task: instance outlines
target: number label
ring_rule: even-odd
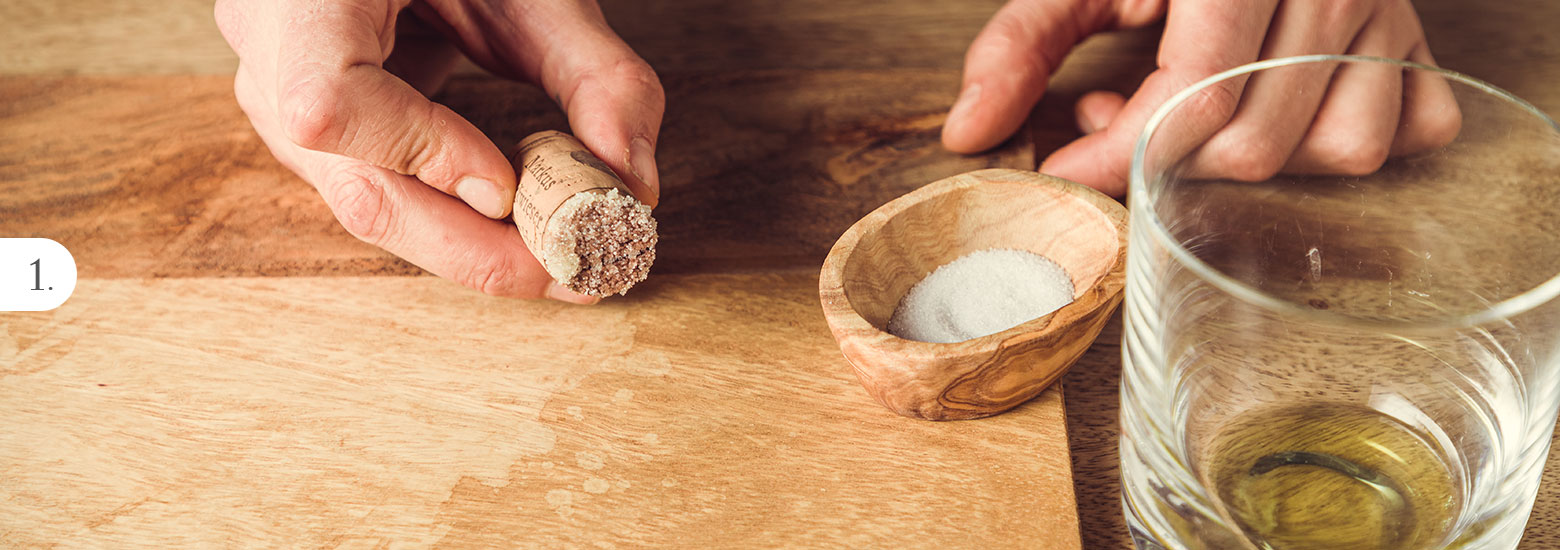
[[[57,242],[44,238],[0,238],[0,311],[45,311],[57,308],[71,296],[77,283],[77,269],[73,258],[68,250]]]

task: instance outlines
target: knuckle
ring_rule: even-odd
[[[1218,172],[1232,179],[1251,182],[1269,179],[1281,170],[1286,160],[1286,155],[1279,153],[1276,146],[1269,140],[1249,132],[1234,133],[1226,131],[1209,143],[1213,161],[1217,164]]]
[[[382,179],[369,168],[353,166],[341,169],[332,175],[324,187],[325,199],[341,226],[355,237],[369,243],[385,247],[393,232],[394,214],[392,203],[386,195]]]
[[[1460,133],[1463,121],[1461,111],[1455,103],[1448,103],[1420,114],[1423,128],[1416,131],[1423,141],[1422,149],[1430,149],[1437,148],[1450,144]]]
[[[1389,144],[1379,142],[1368,136],[1352,132],[1329,139],[1319,140],[1308,148],[1317,162],[1330,171],[1341,175],[1360,176],[1371,174],[1378,170],[1385,162],[1390,151]]]
[[[1212,124],[1210,131],[1231,120],[1237,111],[1241,101],[1242,77],[1236,77],[1212,83],[1197,90],[1177,104],[1172,115],[1177,120],[1197,121],[1201,124]],[[1166,68],[1156,71],[1145,80],[1139,90],[1150,89],[1168,90],[1178,93],[1221,71],[1212,64],[1207,66]],[[1172,96],[1167,93],[1166,100]]]
[[[1043,87],[1047,78],[1059,67],[1061,60],[1050,48],[1039,47],[1043,39],[1036,33],[1034,21],[1058,20],[1053,7],[1039,2],[1024,2],[1014,1],[1004,6],[990,19],[965,52],[965,78],[984,80],[993,78],[1021,89]],[[1060,17],[1061,25],[1076,26],[1077,22],[1071,17]],[[1058,32],[1066,34],[1078,33],[1077,29],[1069,28]]]
[[[1317,8],[1321,10],[1319,15],[1322,17],[1322,21],[1333,23],[1357,18],[1357,14],[1373,9],[1376,5],[1382,3],[1378,0],[1334,0],[1327,2],[1317,3]]]
[[[1192,116],[1205,120],[1227,121],[1234,116],[1239,104],[1240,98],[1228,81],[1213,84],[1200,90],[1187,99],[1185,104]],[[1197,77],[1198,80],[1205,77]]]
[[[300,147],[315,150],[330,150],[344,132],[340,102],[347,92],[332,80],[311,76],[293,80],[282,88],[277,104],[280,125],[287,138]]]
[[[967,55],[972,57],[979,56],[1008,56],[1017,62],[1015,68],[1023,78],[1036,78],[1042,75],[1048,75],[1056,65],[1055,60],[1048,58],[1044,48],[1035,47],[1026,37],[1032,33],[1031,20],[1038,15],[1021,15],[1017,12],[1003,10],[998,17],[993,18],[988,29],[979,37],[980,47],[972,47]]]
[[[637,57],[627,57],[606,64],[594,66],[585,70],[580,79],[576,91],[589,87],[602,87],[617,95],[625,95],[654,106],[663,106],[665,102],[665,93],[657,74],[648,63]]]
[[[490,296],[505,297],[525,296],[523,282],[525,278],[521,276],[520,270],[513,260],[506,255],[490,252],[486,252],[461,271],[457,279],[462,284]]]
[[[435,123],[428,125],[423,131],[409,131],[400,133],[385,153],[384,158],[376,160],[397,173],[420,176],[452,174],[458,171],[445,143],[451,139],[446,126]],[[438,121],[459,118],[455,113],[443,105],[431,101],[426,103],[427,111],[418,119],[430,121]]]
[[[651,66],[646,62],[638,58],[621,60],[615,63],[612,71],[615,77],[655,96],[664,96],[664,91],[657,75]]]

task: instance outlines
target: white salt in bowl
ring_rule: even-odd
[[[826,320],[842,352],[867,391],[882,404],[901,415],[930,420],[970,419],[1001,413],[1035,396],[1056,380],[1087,350],[1121,301],[1126,247],[1126,209],[1113,199],[1080,184],[1030,171],[990,169],[961,174],[932,183],[887,203],[858,221],[841,236],[824,262],[820,276],[820,295]],[[969,253],[992,248],[1026,250],[1048,258],[1066,269],[1074,289],[1073,302],[1049,314],[997,333],[956,343],[930,343],[901,339],[885,331],[894,310],[911,288],[935,269]]]

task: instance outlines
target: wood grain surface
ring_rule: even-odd
[[[189,548],[194,547],[733,547],[940,547],[941,541],[980,540],[984,548],[1079,548],[1064,433],[1037,434],[1063,422],[1058,391],[988,422],[932,423],[900,418],[864,396],[818,317],[815,277],[808,272],[782,274],[668,275],[650,279],[628,297],[590,308],[492,299],[433,277],[292,277],[87,280],[66,305],[51,313],[8,314],[0,323],[0,397],[6,420],[0,430],[0,544],[11,547]]]
[[[601,0],[604,13],[616,31],[660,72],[775,69],[947,69],[961,64],[966,47],[1002,0],[847,2],[828,0],[681,0],[677,2],[644,2],[636,0]],[[6,74],[231,74],[238,61],[211,22],[212,0],[165,0],[150,3],[140,0],[13,0],[0,4],[0,62]],[[460,72],[480,71],[466,62]]]
[[[232,101],[229,76],[102,77],[0,77],[6,131],[0,134],[0,220],[7,235],[51,237],[71,249],[85,278],[364,274],[417,275],[423,271],[345,234],[314,191],[272,159]],[[937,142],[943,113],[957,88],[957,75],[930,71],[783,71],[662,76],[671,98],[659,149],[664,194],[672,198],[656,209],[661,235],[656,270],[657,274],[720,270],[815,269],[840,233],[873,208],[920,185],[961,172],[990,167],[1032,166],[1032,151],[1022,139],[984,156],[959,156],[942,151]],[[535,88],[478,76],[458,77],[440,97],[500,143],[513,145],[533,129],[567,129],[561,113]]]
[[[966,157],[942,152],[936,138],[955,75],[917,71],[786,71],[666,76],[675,103],[660,148],[666,195],[680,198],[661,207],[662,257],[651,280],[600,308],[573,308],[488,298],[430,276],[343,233],[309,188],[270,159],[227,96],[227,76],[12,77],[0,83],[0,98],[12,106],[0,150],[1,233],[55,238],[74,251],[83,279],[68,306],[50,313],[6,315],[0,323],[0,402],[10,423],[0,429],[1,519],[4,540],[27,548],[67,540],[109,547],[227,546],[242,541],[301,547],[390,543],[479,549],[506,540],[526,547],[727,545],[744,540],[762,546],[934,546],[972,536],[997,547],[1080,548],[1060,393],[1036,401],[1004,422],[940,428],[898,417],[875,404],[853,380],[818,311],[816,269],[838,233],[876,205],[940,177],[991,166],[1032,166],[1032,151],[1024,140],[990,155]],[[534,128],[563,125],[546,98],[527,87],[464,76],[442,98],[504,143]],[[614,364],[642,374],[611,381]],[[212,529],[186,532],[179,522],[207,523]]]
[[[270,159],[232,104],[227,80],[236,60],[209,23],[209,1],[15,0],[0,3],[0,234],[67,235],[88,280],[60,311],[43,314],[0,314],[0,495],[0,546],[123,546],[125,533],[162,533],[160,542],[266,547],[265,538],[345,548],[391,546],[375,526],[404,526],[406,546],[503,546],[530,532],[553,547],[627,547],[741,540],[772,546],[864,547],[906,540],[941,547],[1032,546],[1069,539],[1038,527],[1050,514],[1024,492],[1038,482],[1045,440],[1030,435],[1060,399],[1054,391],[1012,414],[966,423],[928,424],[899,419],[871,402],[834,358],[780,359],[772,349],[831,352],[815,299],[813,265],[853,217],[911,187],[970,167],[1032,162],[1025,152],[961,159],[934,148],[939,113],[956,91],[963,49],[1000,0],[870,2],[681,0],[675,3],[602,2],[613,25],[664,75],[670,97],[662,159],[666,211],[683,231],[642,293],[589,310],[481,298],[357,242],[339,230],[311,190]],[[1547,0],[1415,1],[1439,64],[1494,82],[1552,113],[1560,112],[1560,4]],[[1131,548],[1121,518],[1116,452],[1120,324],[1113,320],[1066,378],[1067,430],[1083,548]],[[1070,101],[1091,88],[1131,91],[1153,65],[1156,28],[1092,38],[1065,61],[1030,124],[1040,156],[1076,137]],[[472,75],[458,79],[441,97],[500,140],[563,123],[533,90]],[[1560,548],[1560,462],[1551,454],[1523,550]],[[81,475],[23,479],[17,465],[42,463]],[[550,378],[528,370],[538,341],[552,344]],[[775,335],[737,335],[722,323],[764,322]],[[732,210],[766,201],[787,205],[755,214]],[[600,338],[599,344],[551,329],[566,326]],[[705,343],[709,349],[695,355],[678,336]],[[719,131],[758,127],[727,140]]]

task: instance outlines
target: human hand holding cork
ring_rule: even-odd
[[[654,260],[658,237],[656,222],[650,214],[650,207],[637,200],[614,172],[573,137],[558,131],[543,131],[524,138],[510,160],[516,166],[518,183],[512,217],[525,243],[557,283],[573,292],[598,297],[625,293],[631,286],[645,279]]]
[[[454,70],[461,55],[495,75],[536,85],[558,104],[575,136],[629,185],[637,199],[654,207],[660,185],[654,155],[666,97],[653,69],[612,32],[595,0],[561,0],[540,2],[459,0],[322,2],[220,0],[213,11],[218,27],[241,61],[234,77],[234,96],[259,137],[281,164],[312,185],[347,233],[438,276],[492,296],[548,299],[577,304],[596,303],[601,296],[579,293],[556,281],[526,244],[511,217],[519,172],[497,143],[460,114],[432,99]],[[600,270],[584,269],[587,278]]]

